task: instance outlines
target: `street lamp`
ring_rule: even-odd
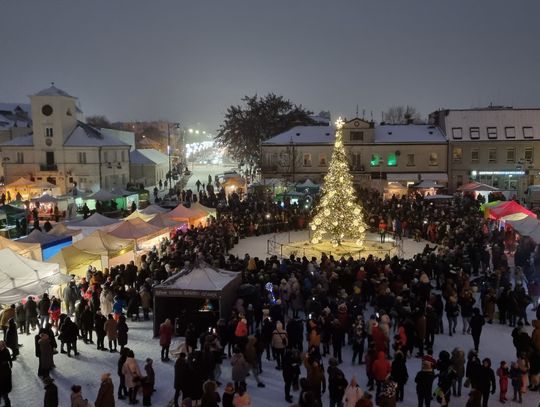
[[[171,190],[172,186],[172,180],[171,149],[171,128],[178,129],[180,128],[180,123],[167,123],[168,135],[167,153],[168,157],[168,171],[169,187]]]

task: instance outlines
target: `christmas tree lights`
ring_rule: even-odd
[[[315,211],[315,215],[310,225],[312,232],[311,243],[318,244],[328,239],[334,247],[339,246],[346,238],[355,241],[357,246],[363,247],[367,227],[363,219],[363,211],[361,206],[358,202],[355,190],[353,186],[353,177],[350,171],[348,162],[343,143],[342,134],[343,121],[340,117],[336,122],[336,134],[334,148],[328,171],[324,178],[324,183],[321,190],[321,199]]]

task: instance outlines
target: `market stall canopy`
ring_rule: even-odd
[[[123,219],[125,220],[140,219],[145,222],[147,222],[151,220],[155,215],[156,214],[145,214],[140,211],[137,210],[133,212],[128,216]]]
[[[54,235],[45,233],[36,229],[34,229],[30,234],[23,238],[17,240],[17,242],[28,243],[37,243],[42,246],[46,245],[50,245],[67,239],[71,239],[71,236],[63,235]]]
[[[470,182],[458,188],[458,191],[465,192],[489,192],[500,191],[500,189],[486,184],[484,184],[477,182]]]
[[[444,185],[438,184],[436,181],[432,180],[422,180],[422,181],[418,183],[411,186],[411,188],[422,189],[427,189],[436,188],[434,189],[440,188],[444,188]]]
[[[297,183],[296,186],[297,188],[308,189],[317,189],[321,186],[320,185],[315,183],[308,178],[304,182],[300,183]]]
[[[41,181],[33,183],[34,184],[30,186],[30,189],[37,190],[51,190],[59,187],[56,185],[46,181]]]
[[[527,214],[523,213],[519,212],[521,213],[516,213],[505,216],[502,217],[501,220],[508,221],[522,220],[529,217]]]
[[[144,214],[153,214],[166,213],[170,211],[170,210],[154,204],[152,204],[147,207],[141,210],[140,212]]]
[[[68,228],[87,227],[100,227],[112,225],[120,222],[120,220],[107,217],[102,215],[98,213],[94,213],[86,219],[79,221],[70,223],[66,225]]]
[[[275,187],[282,186],[284,182],[284,180],[279,178],[263,178],[263,179],[255,181],[249,185],[250,188],[259,187]]]
[[[125,239],[110,235],[100,230],[96,230],[96,231],[82,239],[74,243],[73,246],[88,253],[97,254],[110,257],[115,257],[133,249],[134,243],[132,239]]]
[[[118,238],[135,240],[144,239],[146,240],[157,236],[161,234],[167,233],[167,230],[150,224],[138,218],[134,218],[136,219],[127,220],[123,222],[113,229],[107,233]]]
[[[196,203],[192,203],[190,207],[192,209],[198,210],[206,213],[207,215],[216,217],[217,212],[215,208],[206,207],[198,202],[194,202]]]
[[[53,285],[61,284],[69,281],[70,277],[60,273],[59,265],[32,260],[19,255],[9,248],[0,249],[0,257],[2,260],[0,263],[0,303],[6,304],[15,302],[29,295],[34,295],[41,294],[47,290]]]
[[[53,227],[48,233],[49,235],[62,236],[75,236],[81,233],[83,231],[80,229],[70,229],[65,226],[65,224],[60,223],[56,223]]]
[[[175,208],[168,214],[172,219],[177,220],[192,222],[199,219],[207,217],[207,213],[203,211],[189,208],[186,207],[180,204]]]
[[[42,261],[42,252],[40,244],[34,243],[29,243],[17,242],[0,236],[0,249],[8,248],[20,255],[33,260]]]
[[[513,229],[521,235],[526,236],[530,236],[533,231],[537,228],[540,223],[536,218],[531,217],[527,217],[519,220],[507,220],[507,223],[511,225]]]
[[[78,276],[85,276],[89,265],[100,267],[101,265],[101,255],[86,252],[73,246],[70,246],[63,248],[56,254],[48,259],[48,262],[58,264],[60,267],[60,271],[64,274],[74,274]]]
[[[116,187],[118,188],[113,188],[111,192],[114,194],[124,197],[137,194],[137,192],[129,191],[122,188],[120,188]]]
[[[46,203],[57,203],[58,201],[58,199],[49,194],[46,193],[37,198],[33,198],[32,201],[33,202]]]
[[[537,216],[532,212],[518,203],[514,201],[502,201],[498,205],[487,208],[487,213],[489,218],[494,219],[501,219],[502,217],[518,213],[523,213],[531,217],[536,218]]]
[[[101,189],[101,190],[87,196],[85,199],[92,199],[98,201],[105,201],[114,200],[123,196],[121,195]]]
[[[7,216],[13,217],[20,216],[24,216],[26,212],[26,209],[22,208],[9,204],[5,205],[0,206],[0,213],[4,214]]]
[[[234,282],[239,282],[241,275],[237,273],[215,268],[200,259],[186,272],[181,272],[172,276],[161,284],[154,287],[154,296],[176,296],[206,298],[220,298],[223,292],[228,285]]]
[[[37,185],[32,181],[23,177],[20,177],[20,178],[13,182],[6,185],[5,186],[6,189],[27,188]]]
[[[176,228],[180,227],[185,224],[185,222],[177,221],[173,220],[169,215],[164,213],[162,213],[155,215],[149,222],[148,220],[148,224],[159,227],[160,228]]]
[[[504,201],[497,200],[495,201],[487,202],[481,205],[480,206],[480,211],[485,212],[488,208],[493,207],[499,205],[499,204]]]

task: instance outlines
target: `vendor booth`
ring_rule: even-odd
[[[85,277],[89,265],[100,269],[102,266],[102,256],[98,254],[88,253],[73,246],[69,246],[63,248],[56,254],[48,259],[49,264],[50,263],[58,264],[60,268],[61,273],[67,275],[75,275],[81,277]]]
[[[296,191],[308,194],[315,194],[319,193],[320,187],[320,185],[315,183],[308,178],[304,182],[296,184]]]
[[[180,204],[169,213],[168,212],[169,217],[174,220],[181,221],[189,223],[189,225],[193,225],[197,226],[202,223],[203,225],[205,222],[205,220],[208,215],[207,213],[201,210],[194,209],[186,207]]]
[[[43,263],[39,261],[31,260],[20,255],[8,248],[0,249],[0,257],[2,260],[0,263],[0,303],[5,304],[14,303],[30,295],[38,295],[42,294],[52,286],[65,283],[69,281],[70,277],[60,273],[58,264]]]
[[[206,216],[211,216],[215,218],[217,218],[217,212],[216,208],[211,208],[203,205],[198,202],[195,202],[191,204],[190,208],[193,209],[204,212],[208,215]]]
[[[220,317],[226,318],[229,316],[236,299],[236,292],[241,282],[241,274],[215,268],[199,259],[195,264],[171,277],[153,288],[154,302],[154,335],[158,334],[160,324],[167,318],[174,322],[176,335],[183,335],[187,324],[193,323],[198,333],[202,332],[215,324]]]
[[[162,228],[167,228],[170,230],[187,227],[186,222],[178,221],[173,220],[168,214],[161,213],[154,216],[148,223],[148,224]]]
[[[227,196],[233,193],[237,193],[241,196],[242,194],[246,192],[246,183],[244,179],[239,176],[241,175],[236,175],[230,177],[226,179],[221,183],[221,187],[223,187]]]
[[[109,218],[98,213],[94,213],[86,219],[79,221],[67,223],[65,224],[67,228],[72,229],[78,229],[82,231],[83,236],[87,236],[97,230],[106,231],[113,229],[121,221],[118,219]]]
[[[61,193],[60,188],[55,184],[53,184],[47,181],[38,181],[29,186],[29,192],[31,196],[39,196],[43,194],[54,195],[58,195]]]
[[[9,238],[27,234],[27,211],[25,207],[19,207],[9,204],[0,206],[0,235]]]
[[[155,215],[156,214],[145,214],[137,210],[133,212],[128,216],[123,219],[126,220],[139,219],[145,222],[147,222],[151,220]]]
[[[10,249],[19,255],[33,260],[42,261],[42,253],[40,244],[36,243],[26,243],[15,241],[1,237],[0,238],[0,249],[8,248]]]
[[[493,219],[498,220],[506,216],[518,213],[521,213],[533,218],[536,218],[536,214],[535,214],[515,201],[500,201],[497,205],[485,207],[486,214],[489,218]]]
[[[65,224],[61,223],[59,223],[54,225],[52,229],[48,232],[49,235],[62,236],[71,236],[73,241],[81,240],[83,238],[82,231],[81,229],[71,229],[67,228]]]
[[[30,195],[31,187],[35,185],[35,183],[27,178],[22,177],[4,186],[4,189],[7,197],[8,195],[12,200],[16,200],[17,194],[20,194],[23,201],[24,200],[29,199]]]
[[[109,267],[121,264],[128,264],[130,261],[135,260],[134,249],[134,241],[130,239],[123,239],[108,234],[101,230],[96,230],[96,231],[82,239],[74,243],[73,246],[88,253],[97,254],[101,256],[102,263],[101,268]]]
[[[135,241],[135,248],[137,251],[144,250],[151,250],[153,246],[157,246],[162,239],[169,236],[168,228],[161,228],[150,224],[138,218],[124,221],[112,230],[107,233],[110,235],[122,239]]]
[[[72,237],[67,235],[56,235],[45,233],[36,229],[34,229],[29,235],[23,238],[17,240],[17,242],[28,243],[38,243],[41,247],[43,260],[47,260],[51,257],[57,253],[64,247],[70,246],[72,243]]]
[[[388,182],[387,186],[384,189],[383,194],[383,198],[389,200],[394,196],[398,197],[396,198],[401,198],[401,196],[409,194],[408,193],[408,187],[404,185],[399,182]]]
[[[142,213],[146,215],[153,214],[165,213],[170,212],[170,210],[154,204],[152,204],[148,206],[140,211]]]

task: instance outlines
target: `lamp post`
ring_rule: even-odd
[[[168,174],[166,178],[168,178],[169,182],[169,188],[172,189],[172,180],[171,149],[171,127],[176,129],[180,128],[180,123],[167,123],[168,135],[167,153],[168,157]]]

